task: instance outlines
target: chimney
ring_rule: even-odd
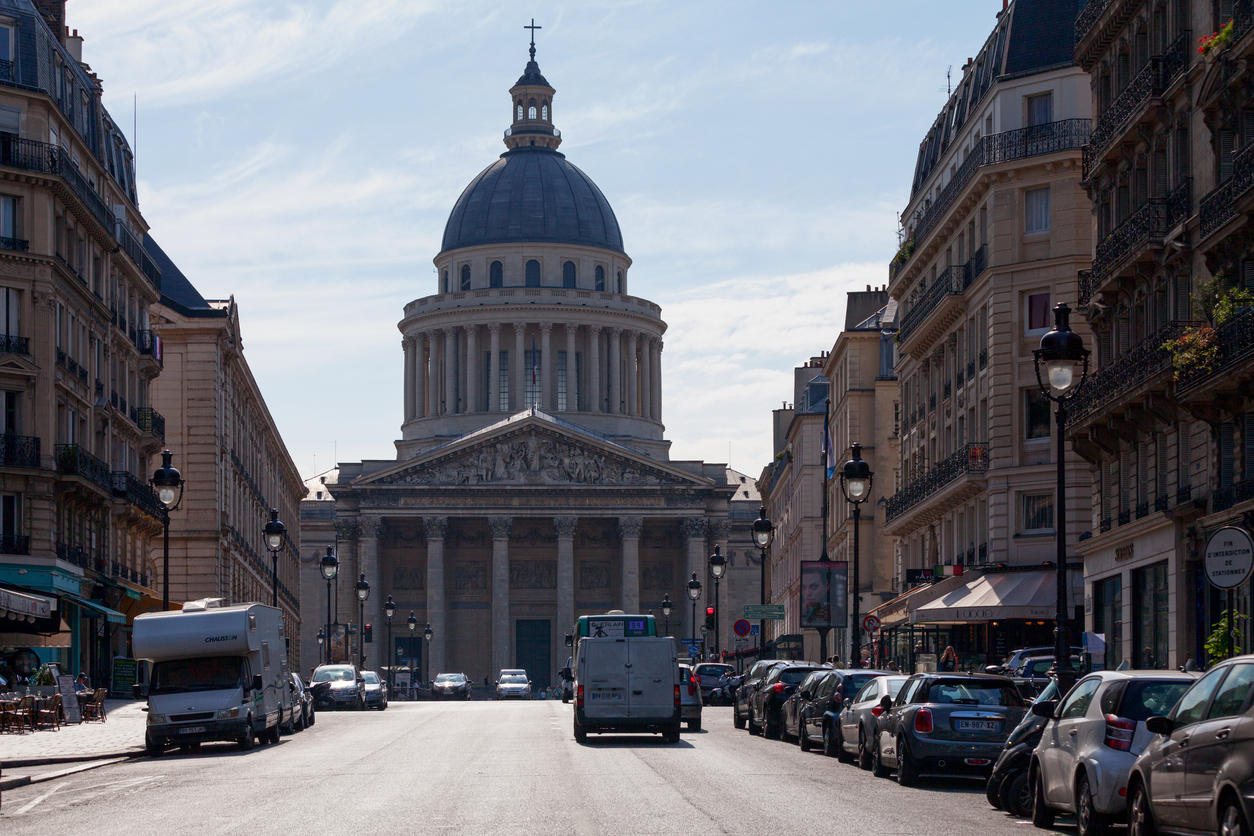
[[[52,33],[62,42],[65,34],[65,0],[33,0],[33,4],[42,17]]]
[[[82,51],[83,39],[78,33],[75,28],[71,35],[67,26],[65,29],[65,34],[63,42],[65,46],[71,55],[77,62],[82,63]]]

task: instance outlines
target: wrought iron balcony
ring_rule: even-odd
[[[29,355],[29,338],[11,335],[0,335],[0,353],[7,353],[25,355]]]
[[[1165,342],[1175,339],[1195,323],[1187,321],[1172,321],[1108,365],[1092,373],[1068,408],[1068,425],[1077,430],[1083,421],[1094,414],[1119,405],[1129,395],[1157,375],[1164,374],[1172,369],[1172,356],[1163,346]]]
[[[104,385],[102,381],[96,379],[95,384],[95,393],[98,398],[104,398]]]
[[[1147,111],[1151,99],[1159,96],[1187,68],[1191,55],[1191,32],[1185,31],[1159,56],[1152,57],[1108,107],[1098,117],[1093,127],[1087,154],[1089,165],[1085,171],[1086,178],[1092,166],[1103,159],[1116,142],[1125,134],[1138,115]]]
[[[976,373],[976,364],[974,360],[970,360],[967,364],[966,375],[969,380],[974,380]]]
[[[1096,288],[1093,278],[1093,273],[1091,269],[1077,271],[1078,301],[1078,305],[1083,306],[1088,305],[1091,300]]]
[[[159,500],[155,490],[149,485],[126,471],[114,471],[112,475],[112,492],[115,497],[124,498],[128,503],[153,517],[159,521],[164,521],[166,517],[166,510]]]
[[[21,252],[29,252],[29,241],[25,239],[21,239],[9,237],[0,236],[0,249]]]
[[[1090,295],[1098,289],[1106,279],[1113,275],[1141,251],[1152,244],[1161,244],[1165,234],[1188,216],[1190,201],[1191,179],[1186,179],[1167,198],[1151,198],[1117,227],[1097,246],[1092,265]]]
[[[1254,186],[1254,142],[1249,142],[1232,157],[1232,175],[1225,180],[1215,189],[1202,198],[1199,205],[1199,231],[1201,239],[1206,239],[1237,216],[1236,200]]]
[[[146,329],[137,331],[137,345],[140,355],[150,357],[156,361],[159,365],[163,365],[162,348],[162,344],[160,338],[151,331]]]
[[[1211,364],[1196,364],[1180,372],[1177,383],[1177,394],[1182,397],[1194,395],[1210,381],[1254,360],[1254,308],[1246,308],[1216,330],[1214,337],[1218,350],[1218,358]]]
[[[1154,511],[1164,511],[1168,510],[1169,504],[1169,497],[1165,494],[1156,497],[1154,504]]]
[[[1182,504],[1192,500],[1192,489],[1191,485],[1182,485],[1177,490],[1177,503]]]
[[[955,384],[959,389],[964,385],[965,379],[965,369],[960,365],[956,372],[955,378]]]
[[[1108,532],[1112,529],[1112,519],[1109,517],[1105,517],[1100,520],[1099,529],[1100,534]]]
[[[928,411],[931,412],[935,411],[936,405],[936,396],[934,392],[929,395],[929,404]]]
[[[979,368],[984,369],[987,365],[987,350],[981,350],[979,357]]]
[[[0,436],[0,464],[6,467],[37,468],[41,467],[41,439],[37,437],[29,437],[6,433]]]
[[[945,380],[943,388],[943,397],[946,401],[951,398],[953,385],[951,381]]]
[[[1088,34],[1102,14],[1110,5],[1113,0],[1089,0],[1077,14],[1074,25],[1074,39],[1077,44]]]
[[[143,432],[154,437],[164,443],[165,439],[165,419],[160,413],[150,407],[140,407],[137,411],[137,424]]]
[[[1216,489],[1212,495],[1212,513],[1228,510],[1238,504],[1254,499],[1254,479],[1249,479],[1230,486]]]
[[[902,319],[899,331],[899,342],[905,342],[919,327],[927,317],[941,305],[944,300],[951,296],[961,296],[971,284],[971,274],[966,264],[948,266],[923,293]]]
[[[988,452],[986,443],[969,443],[941,462],[920,478],[902,488],[887,501],[886,514],[886,522],[892,520],[937,492],[960,477],[972,473],[985,473],[988,465]]]
[[[11,555],[30,555],[30,537],[22,535],[0,535],[0,554]]]
[[[107,490],[112,491],[113,483],[108,464],[75,444],[62,444],[55,447],[58,473],[79,476]]]

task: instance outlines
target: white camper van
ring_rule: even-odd
[[[136,658],[152,660],[148,700],[146,747],[150,755],[158,756],[171,747],[190,747],[203,741],[236,740],[242,750],[251,749],[257,737],[266,742],[278,742],[280,726],[291,718],[291,684],[287,663],[284,619],[280,609],[255,603],[227,607],[222,599],[206,599],[184,603],[181,611],[147,613],[134,618],[133,647]]]

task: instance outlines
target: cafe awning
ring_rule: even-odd
[[[50,618],[57,608],[55,600],[47,597],[0,588],[0,618],[12,621],[19,619],[30,621]]]
[[[956,575],[944,578],[944,580],[910,589],[893,599],[871,610],[869,614],[875,614],[880,620],[882,629],[888,629],[911,620],[914,611],[924,604],[949,592],[956,588],[963,589],[963,580],[971,576]]]
[[[98,615],[103,616],[107,619],[108,623],[119,624],[126,624],[127,620],[126,616],[114,610],[109,608],[102,603],[94,600],[86,599],[67,593],[62,593],[61,597],[78,605],[94,612]]]
[[[1056,609],[1056,574],[1051,569],[1013,572],[990,572],[971,579],[968,583],[920,606],[909,614],[912,623],[967,623],[1015,619],[1048,620],[1054,618]],[[1071,573],[1073,586],[1079,573]]]

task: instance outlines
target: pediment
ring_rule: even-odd
[[[10,353],[0,354],[0,372],[30,376],[37,375],[38,369],[35,365],[27,356]]]
[[[549,415],[533,410],[464,437],[354,482],[359,487],[389,486],[442,487],[507,486],[709,487],[713,480],[693,475],[608,440],[558,422]]]

